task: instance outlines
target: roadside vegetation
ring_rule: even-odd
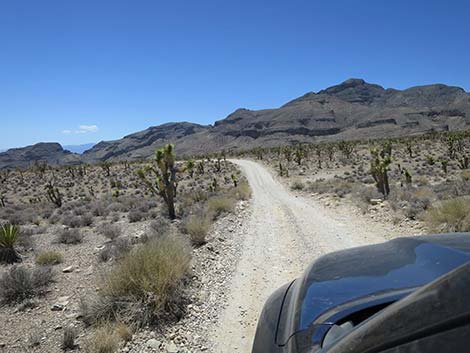
[[[254,158],[268,165],[295,191],[307,194],[326,195],[340,200],[349,199],[365,213],[391,221],[397,224],[410,221],[421,224],[430,232],[470,231],[470,225],[468,216],[470,193],[470,131],[433,133],[410,137],[356,141],[322,142],[314,144],[302,144],[265,149],[259,148],[241,153],[241,156]]]
[[[224,215],[235,211],[239,202],[250,198],[251,192],[247,182],[237,167],[226,160],[224,154],[178,160],[172,145],[166,145],[156,151],[153,159],[146,161],[105,162],[98,165],[85,165],[54,167],[38,161],[28,169],[0,170],[0,315],[7,318],[14,313],[27,313],[30,308],[38,308],[39,312],[63,312],[71,318],[63,322],[64,316],[59,314],[38,329],[35,323],[42,319],[40,315],[33,320],[18,319],[5,331],[1,341],[8,345],[22,335],[29,337],[24,343],[24,347],[41,346],[44,351],[83,350],[93,352],[115,352],[133,337],[134,333],[144,327],[163,327],[184,317],[193,295],[191,291],[193,254],[206,244],[213,224]]]

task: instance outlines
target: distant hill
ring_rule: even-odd
[[[55,160],[59,163],[70,163],[78,158],[82,161],[91,163],[106,160],[129,160],[150,157],[156,148],[170,142],[176,144],[176,153],[181,154],[197,154],[225,150],[236,150],[296,143],[332,140],[391,137],[419,134],[431,131],[448,131],[470,129],[470,95],[461,88],[438,84],[413,87],[404,90],[386,89],[379,85],[368,83],[361,79],[350,79],[342,83],[317,92],[310,92],[285,104],[278,108],[259,110],[238,109],[225,118],[207,126],[186,122],[167,123],[138,132],[113,141],[102,141],[86,151],[80,156],[69,156],[59,153],[62,157]],[[0,153],[0,168],[17,163],[24,163],[23,155],[5,157],[9,152]]]
[[[68,165],[79,164],[81,161],[79,156],[63,149],[61,145],[57,143],[39,143],[34,145],[21,148],[15,148],[7,150],[6,152],[0,153],[0,169],[17,167],[26,168],[30,166],[37,161],[47,161],[48,164],[53,165]]]
[[[88,144],[72,145],[65,145],[64,144],[63,149],[69,151],[73,153],[81,154],[87,150],[92,148],[92,147],[96,145],[96,143],[86,143]]]

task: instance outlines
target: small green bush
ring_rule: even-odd
[[[63,257],[61,253],[57,251],[49,250],[51,251],[46,251],[41,253],[37,255],[35,260],[38,265],[54,265],[59,264],[63,262]]]
[[[465,232],[470,231],[470,199],[462,197],[444,201],[438,205],[429,209],[425,217],[425,219],[429,227],[432,231],[443,232]]]

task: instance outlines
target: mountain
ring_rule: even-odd
[[[39,143],[34,145],[21,148],[15,148],[7,150],[6,152],[0,153],[0,169],[20,167],[25,168],[30,166],[37,161],[47,161],[48,164],[53,165],[66,165],[79,164],[81,160],[79,156],[63,149],[61,145],[57,143]]]
[[[72,145],[65,145],[64,144],[63,149],[69,151],[73,153],[81,154],[87,150],[92,148],[92,147],[96,145],[96,143],[86,143],[88,144]]]
[[[361,79],[350,79],[342,83],[317,92],[310,92],[278,108],[261,110],[238,109],[222,120],[216,121],[213,126],[204,126],[187,123],[170,123],[151,128],[116,141],[102,142],[86,152],[84,156],[88,161],[142,158],[150,156],[156,147],[168,142],[176,143],[176,152],[182,154],[193,154],[218,151],[222,149],[235,150],[284,144],[330,140],[372,138],[409,135],[435,131],[457,130],[470,128],[470,95],[461,88],[439,84],[414,87],[404,90],[386,89],[379,85],[368,83]]]
[[[267,147],[286,144],[332,140],[395,137],[434,131],[446,131],[470,129],[470,95],[461,88],[440,84],[412,87],[404,90],[386,89],[379,85],[368,83],[361,79],[350,79],[342,83],[317,92],[310,92],[277,108],[260,110],[238,109],[225,118],[207,126],[186,122],[167,123],[138,132],[113,141],[102,141],[86,151],[81,156],[64,154],[65,150],[57,153],[62,157],[54,159],[59,163],[74,163],[78,157],[83,162],[91,163],[106,160],[130,160],[150,157],[156,148],[166,143],[175,143],[176,153],[189,155],[225,150],[239,150],[257,147]],[[11,165],[15,164],[14,159],[4,156],[10,152],[0,153],[0,169],[7,164],[2,160],[7,159]],[[19,154],[17,163],[24,163]]]

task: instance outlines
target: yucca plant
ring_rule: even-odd
[[[7,224],[0,227],[0,263],[5,263],[9,264],[17,262],[21,259],[15,249],[15,246],[18,240],[19,236],[19,229],[16,225]]]

